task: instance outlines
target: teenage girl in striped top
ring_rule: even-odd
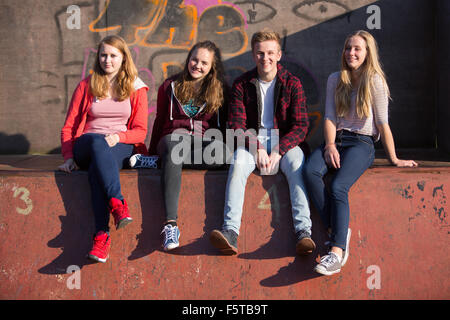
[[[372,35],[365,31],[357,31],[346,38],[341,58],[341,70],[330,75],[328,79],[324,123],[324,134],[325,142],[311,154],[307,161],[305,168],[305,179],[310,198],[319,212],[322,220],[329,233],[330,239],[330,250],[315,268],[316,272],[326,275],[330,275],[340,272],[341,267],[346,263],[351,231],[348,227],[349,223],[349,213],[348,193],[351,187],[373,162],[375,153],[374,143],[381,138],[385,151],[391,163],[398,167],[414,167],[418,164],[412,160],[399,160],[396,155],[393,136],[388,123],[388,108],[389,92],[384,73],[379,63],[377,44]],[[335,171],[328,193],[323,180],[323,176],[331,169]]]

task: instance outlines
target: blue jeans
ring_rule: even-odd
[[[117,144],[113,147],[109,147],[102,134],[90,133],[81,135],[75,142],[73,147],[74,159],[77,165],[83,170],[87,170],[91,189],[92,204],[95,218],[95,223],[96,233],[99,231],[109,232],[109,220],[110,216],[108,206],[109,201],[112,197],[123,201],[120,182],[120,169],[124,168],[128,164],[128,160],[133,151],[133,145],[120,143]]]
[[[231,229],[238,234],[240,229],[245,192],[246,183],[249,176],[256,168],[256,163],[254,157],[249,151],[244,148],[239,148],[235,151],[233,159],[228,172],[228,178],[226,188],[223,230]],[[283,155],[280,161],[280,167],[287,180],[289,188],[293,220],[295,232],[304,231],[311,232],[311,224],[309,205],[305,187],[303,181],[303,171],[304,155],[302,150],[298,146],[293,148]]]
[[[305,181],[309,196],[313,204],[319,212],[322,222],[327,229],[331,228],[331,236],[330,234],[331,245],[345,249],[347,233],[348,232],[350,209],[349,211],[348,193],[351,187],[373,162],[375,153],[372,137],[366,135],[362,135],[343,130],[337,132],[335,143],[340,156],[340,169],[329,169],[324,158],[324,144],[317,148],[306,161],[305,170]],[[329,191],[326,187],[323,178],[329,170],[333,170],[334,174],[329,185]]]

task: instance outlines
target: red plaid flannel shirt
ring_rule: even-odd
[[[299,79],[293,75],[278,63],[277,80],[275,89],[274,122],[274,128],[279,130],[279,144],[278,151],[282,156],[288,151],[296,146],[300,145],[305,139],[308,131],[309,121],[306,104],[306,99],[302,85]],[[240,129],[244,130],[253,129],[257,132],[261,127],[261,104],[258,98],[259,94],[258,90],[257,69],[255,68],[237,78],[234,82],[230,100],[227,127],[235,130]],[[249,142],[258,144],[257,149],[264,147],[255,138]]]

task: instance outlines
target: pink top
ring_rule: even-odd
[[[130,98],[123,101],[116,101],[110,98],[108,98],[101,100],[95,98],[88,113],[85,129],[83,133],[91,133],[110,134],[127,131],[127,123],[131,113],[131,109]]]

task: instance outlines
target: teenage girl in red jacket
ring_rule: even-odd
[[[119,229],[132,221],[127,204],[121,192],[119,173],[132,154],[136,152],[146,153],[144,142],[147,132],[148,118],[147,87],[137,76],[137,71],[126,43],[123,39],[117,36],[108,36],[102,40],[98,46],[97,55],[92,75],[80,82],[73,94],[65,122],[61,132],[62,153],[65,161],[58,169],[69,173],[80,168],[88,171],[93,209],[95,217],[95,233],[93,246],[87,257],[100,262],[106,262],[110,250],[109,224],[109,215],[113,215],[116,228]]]

